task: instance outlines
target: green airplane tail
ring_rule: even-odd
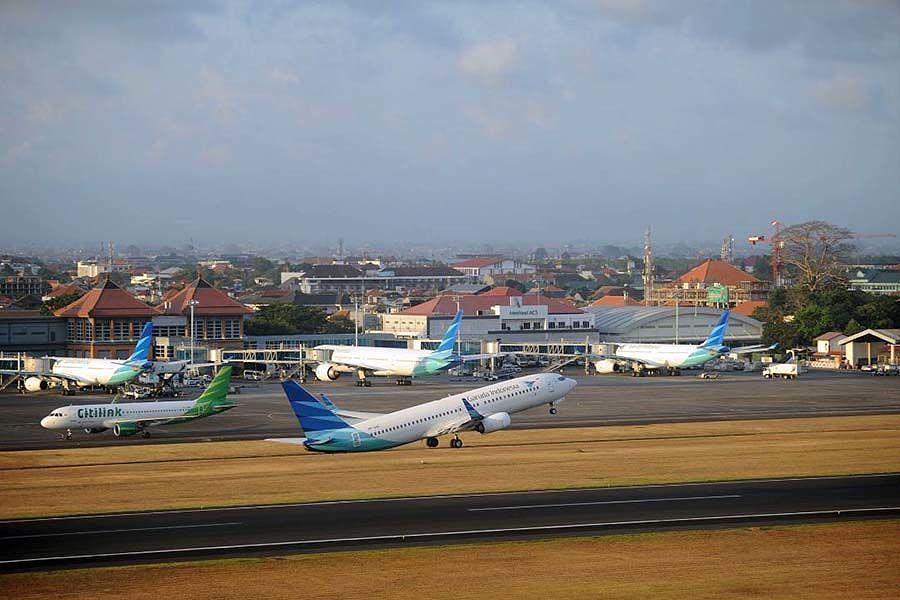
[[[229,390],[232,368],[231,366],[223,366],[200,396],[196,400],[194,410],[201,414],[208,414],[212,412],[214,408],[233,404],[227,398],[227,394]]]

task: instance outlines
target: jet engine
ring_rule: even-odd
[[[596,372],[601,374],[616,373],[622,370],[619,362],[614,359],[601,359],[594,362],[594,368]]]
[[[335,366],[330,363],[321,363],[316,367],[315,372],[316,377],[321,381],[335,381],[340,375],[340,371]]]
[[[47,382],[39,377],[32,376],[25,379],[24,384],[25,389],[30,392],[36,392],[41,390],[45,390],[49,387]]]
[[[508,427],[511,423],[511,419],[508,413],[504,412],[497,412],[486,417],[474,427],[479,433],[486,434]]]
[[[132,423],[119,423],[113,426],[113,434],[117,437],[121,437],[134,435],[139,432],[139,428],[136,424]]]

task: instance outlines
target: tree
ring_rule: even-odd
[[[41,305],[40,311],[41,315],[52,316],[55,311],[70,304],[80,298],[84,294],[76,292],[73,292],[52,298]]]
[[[782,243],[781,260],[800,288],[807,293],[814,293],[847,285],[847,278],[845,265],[854,246],[847,241],[853,238],[850,230],[821,221],[810,221],[783,229],[775,243]]]
[[[261,308],[247,324],[246,328],[248,335],[277,335],[310,334],[327,332],[329,327],[325,311],[316,307],[301,307],[291,303],[278,303]]]

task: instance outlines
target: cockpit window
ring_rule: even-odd
[[[565,377],[561,376],[559,378],[558,376],[558,381],[565,381],[566,379]]]

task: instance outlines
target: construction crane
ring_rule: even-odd
[[[776,220],[772,220],[769,225],[774,228],[774,232],[771,236],[761,235],[756,235],[748,237],[748,242],[754,247],[759,243],[771,244],[772,248],[771,261],[772,276],[774,285],[779,288],[782,284],[781,277],[781,251],[784,246],[784,242],[781,239],[782,224]]]

